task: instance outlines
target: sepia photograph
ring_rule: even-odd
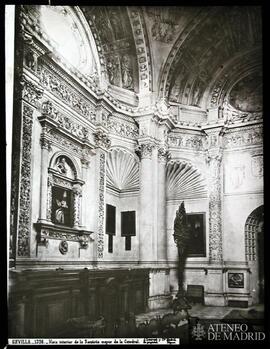
[[[265,325],[264,189],[262,30],[262,7],[253,5],[169,6],[58,5],[50,3],[46,5],[5,5],[7,228],[8,258],[8,345],[168,344],[172,345],[251,344],[266,344],[270,330]]]

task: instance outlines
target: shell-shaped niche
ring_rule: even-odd
[[[207,193],[206,180],[198,170],[189,163],[182,161],[184,162],[179,162],[169,163],[166,170],[167,188],[167,200],[174,200],[172,199],[180,200],[207,197]]]
[[[107,187],[112,189],[118,192],[134,192],[139,190],[139,165],[135,158],[131,155],[121,150],[114,150],[108,154],[107,159],[107,181],[106,183]]]

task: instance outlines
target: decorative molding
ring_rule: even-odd
[[[76,242],[80,243],[80,248],[87,248],[89,244],[90,239],[90,235],[94,232],[78,229],[49,224],[41,223],[35,223],[34,225],[37,230],[37,243],[40,245],[44,245],[47,247],[50,239],[56,240]]]
[[[100,165],[99,188],[99,193],[98,214],[98,228],[97,249],[97,256],[98,260],[103,258],[104,246],[104,228],[105,206],[105,197],[104,199],[105,191],[105,180],[106,172],[105,168],[106,164],[105,157],[105,153],[101,152],[100,155],[99,159]]]
[[[181,133],[182,134],[170,133],[168,136],[168,145],[172,147],[177,147],[185,149],[191,149],[196,151],[200,151],[204,150],[204,146],[203,137],[202,135],[192,135]]]
[[[82,95],[77,92],[74,92],[75,90],[69,87],[68,84],[63,82],[62,79],[57,76],[50,71],[45,66],[41,66],[39,73],[39,81],[42,86],[47,90],[51,92],[61,100],[68,105],[84,117],[89,121],[93,123],[96,123],[95,108],[93,104],[92,104],[84,98],[82,98]]]
[[[58,127],[59,127],[67,131],[74,136],[79,138],[80,139],[84,140],[88,139],[89,135],[89,130],[85,127],[80,124],[75,122],[70,118],[64,115],[57,110],[53,105],[51,101],[45,101],[42,105],[42,115],[47,116],[53,120],[54,120]]]
[[[58,129],[54,129],[50,134],[50,140],[55,146],[59,147],[59,146],[63,147],[66,151],[71,152],[80,158],[87,156],[87,157],[91,157],[93,153],[90,147],[84,147],[84,144],[80,145],[75,141],[59,133]]]
[[[227,149],[231,149],[244,147],[252,145],[262,145],[263,143],[263,138],[262,125],[257,125],[259,126],[247,127],[239,129],[231,130],[226,133],[224,137],[224,147]]]
[[[33,114],[34,110],[23,102],[22,107],[22,135],[21,168],[20,184],[19,205],[19,219],[18,234],[17,253],[18,257],[29,257],[30,253],[30,245],[31,219],[31,198],[32,188],[31,184],[32,172],[32,138],[33,118]]]
[[[108,153],[107,158],[107,165],[106,169],[107,173],[106,182],[106,186],[119,192],[137,192],[139,189],[139,164],[132,155],[125,152],[121,150],[114,150]]]
[[[137,138],[139,134],[139,130],[137,126],[133,123],[120,120],[115,116],[109,116],[107,124],[107,127],[110,132],[110,133],[115,134],[121,137],[125,137],[135,139]]]
[[[191,164],[184,161],[179,162],[172,162],[168,163],[166,170],[167,184],[167,200],[183,200],[202,197],[207,197],[207,183],[205,179],[199,171]]]
[[[138,68],[139,76],[140,92],[147,91],[151,89],[151,82],[152,78],[151,67],[150,55],[148,51],[146,32],[143,21],[143,15],[138,7],[127,7],[128,14],[130,19],[130,23],[132,28],[137,55]]]

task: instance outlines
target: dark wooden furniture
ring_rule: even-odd
[[[9,322],[9,337],[54,337],[61,336],[65,327],[68,319],[85,316],[89,319],[95,320],[102,316],[108,321],[113,322],[131,311],[136,314],[147,310],[147,304],[149,285],[149,269],[115,270],[61,270],[47,271],[37,270],[17,272],[10,272]]]

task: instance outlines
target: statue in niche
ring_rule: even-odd
[[[63,156],[62,158],[59,158],[56,165],[57,168],[60,173],[66,175],[67,173],[67,167],[66,160]]]
[[[172,306],[175,311],[180,311],[184,310],[188,317],[188,311],[191,307],[188,302],[186,298],[185,293],[183,286],[184,276],[184,271],[186,259],[188,251],[189,235],[189,230],[187,222],[187,217],[183,201],[176,212],[176,216],[174,222],[174,240],[177,246],[178,250],[178,292],[176,298],[173,302]]]
[[[56,204],[58,208],[55,211],[55,219],[56,223],[63,224],[67,223],[66,222],[66,212],[69,207],[68,208],[67,201],[67,192],[65,191],[64,190],[62,200],[58,200],[56,197]]]
[[[132,74],[131,61],[129,56],[127,55],[123,55],[121,64],[122,74],[122,84],[124,88],[132,88],[133,80]]]

